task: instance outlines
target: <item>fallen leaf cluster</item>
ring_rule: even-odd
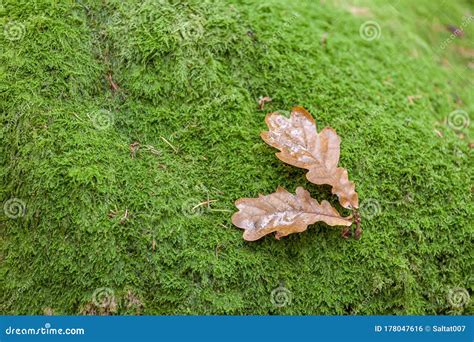
[[[308,191],[299,186],[296,190],[296,196],[279,186],[276,192],[269,195],[261,195],[257,198],[243,198],[238,200],[234,203],[239,210],[231,217],[234,225],[245,230],[244,239],[250,241],[257,240],[270,233],[274,232],[277,239],[290,234],[301,232],[307,229],[308,225],[321,221],[331,226],[344,226],[342,236],[347,239],[351,234],[349,228],[354,222],[356,226],[354,237],[358,240],[362,232],[358,210],[359,205],[354,183],[349,180],[347,169],[338,166],[340,154],[340,138],[334,129],[327,127],[318,133],[315,121],[309,112],[302,107],[298,106],[293,108],[289,119],[277,113],[271,113],[267,115],[265,121],[269,130],[261,133],[261,137],[266,143],[280,151],[276,153],[277,158],[288,164],[308,170],[306,177],[310,182],[319,185],[326,184],[332,186],[332,193],[337,196],[342,207],[352,210],[352,216],[342,217],[337,210],[326,201],[319,202],[311,197]]]

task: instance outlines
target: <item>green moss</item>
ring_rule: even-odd
[[[0,106],[2,111],[1,150],[1,204],[14,197],[26,204],[25,216],[16,218],[0,215],[2,262],[1,302],[3,314],[38,314],[50,307],[56,315],[102,311],[92,301],[94,292],[104,287],[113,290],[117,306],[103,309],[116,313],[179,314],[472,314],[472,304],[454,309],[447,299],[449,290],[460,287],[472,291],[472,150],[467,147],[472,135],[472,126],[455,130],[445,122],[456,108],[472,114],[472,70],[456,47],[472,48],[468,38],[456,38],[443,49],[438,48],[450,35],[441,25],[461,25],[469,3],[449,3],[440,8],[428,0],[413,5],[407,0],[392,6],[364,2],[373,12],[372,18],[353,16],[347,9],[350,3],[324,4],[315,1],[289,2],[275,0],[262,3],[245,1],[217,2],[120,1],[51,3],[47,1],[3,2],[1,25],[17,25],[22,33],[20,40],[1,34]],[[319,127],[332,126],[342,138],[341,162],[355,182],[362,204],[364,236],[359,241],[341,239],[339,230],[320,224],[276,242],[271,236],[250,244],[242,240],[242,231],[232,226],[230,219],[235,199],[273,192],[279,184],[292,191],[301,184],[316,198],[337,204],[329,189],[308,184],[303,171],[281,163],[259,137],[266,111],[289,110],[294,104],[304,105],[316,117]],[[369,19],[377,21],[382,30],[381,38],[368,42],[359,35],[360,25]],[[281,285],[291,292],[292,303],[280,309],[271,303],[271,292]],[[257,98],[266,94],[274,99],[263,111],[257,110]],[[132,159],[129,145],[136,141],[141,146]],[[465,37],[474,35],[473,25],[465,26]],[[120,89],[111,91],[108,74]],[[208,206],[193,207],[210,199],[215,201]],[[421,95],[410,104],[407,96]]]

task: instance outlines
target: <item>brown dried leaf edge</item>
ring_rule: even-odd
[[[243,237],[248,241],[255,241],[268,234],[274,232],[277,239],[290,234],[305,231],[309,225],[321,221],[331,226],[350,226],[353,222],[352,217],[341,217],[337,210],[330,205],[328,201],[322,201],[320,205],[315,199],[311,198],[310,193],[301,187],[296,188],[296,196],[281,187],[278,187],[277,192],[267,195],[261,195],[257,198],[243,198],[236,201],[235,203],[239,211],[232,216],[232,223],[236,226],[245,230]]]
[[[310,182],[320,185],[327,184],[332,186],[332,192],[338,196],[340,204],[346,208],[354,209],[358,208],[358,195],[355,191],[355,184],[349,180],[347,170],[338,166],[340,151],[340,138],[334,129],[327,127],[318,133],[314,119],[308,111],[302,107],[297,106],[292,109],[290,119],[276,113],[267,114],[265,121],[270,131],[261,133],[261,137],[267,144],[280,150],[276,155],[280,160],[291,165],[309,170],[306,176]]]

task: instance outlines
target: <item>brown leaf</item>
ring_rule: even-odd
[[[341,206],[348,208],[358,208],[358,195],[355,191],[355,184],[348,179],[348,174],[347,170],[343,168],[327,169],[318,167],[314,167],[307,172],[306,178],[311,182],[319,185],[328,184],[332,186],[332,193],[338,196]]]
[[[263,110],[266,103],[268,103],[272,101],[272,99],[268,96],[264,96],[259,97],[258,101],[259,107],[257,107],[261,110]]]
[[[334,129],[326,127],[318,134],[314,118],[302,107],[298,106],[293,108],[289,119],[277,113],[269,113],[265,120],[270,131],[261,133],[262,139],[268,144],[280,150],[276,155],[281,160],[288,164],[309,170],[306,176],[309,181],[316,184],[327,184],[332,186],[332,192],[338,196],[341,205],[346,208],[358,208],[358,196],[356,192],[354,183],[349,181],[347,170],[343,168],[337,167],[340,154],[340,139]]]
[[[236,201],[235,204],[239,211],[232,216],[232,223],[240,228],[245,229],[243,237],[248,241],[255,241],[268,234],[274,232],[277,239],[290,234],[305,231],[308,225],[321,221],[331,226],[341,225],[342,226],[349,226],[353,223],[351,217],[341,217],[339,213],[326,201],[322,201],[320,205],[315,199],[311,198],[310,193],[301,187],[296,188],[296,196],[290,193],[282,187],[278,187],[277,191],[269,195],[261,195],[257,198],[243,198]]]

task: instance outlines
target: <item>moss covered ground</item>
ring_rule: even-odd
[[[261,1],[26,1],[3,1],[0,7],[0,54],[1,161],[0,177],[1,281],[0,294],[1,314],[469,314],[473,314],[473,302],[453,303],[452,293],[473,294],[473,196],[472,123],[474,104],[472,87],[474,22],[472,1],[289,1],[275,0]],[[332,126],[342,138],[340,165],[348,169],[360,197],[364,233],[361,240],[341,239],[340,230],[320,224],[278,241],[270,236],[256,242],[244,242],[242,232],[230,223],[235,199],[273,192],[279,184],[293,192],[297,186],[305,186],[317,200],[327,199],[343,212],[328,188],[308,184],[303,170],[283,164],[259,137],[267,111],[287,111],[294,105],[303,105],[314,115],[319,127]],[[368,21],[376,22],[374,40],[360,27]],[[259,111],[256,99],[268,95],[274,100]],[[452,34],[445,25],[461,28],[463,34]],[[132,154],[129,146],[140,143]]]

